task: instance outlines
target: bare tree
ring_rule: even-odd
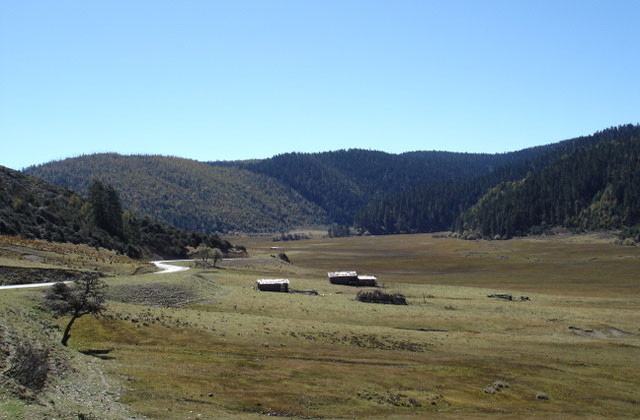
[[[51,310],[58,316],[72,315],[64,331],[61,342],[65,347],[70,337],[70,330],[75,321],[82,316],[89,314],[97,315],[104,310],[105,292],[106,284],[96,277],[87,277],[76,281],[74,285],[70,287],[64,283],[60,282],[53,285],[46,295],[44,305]]]

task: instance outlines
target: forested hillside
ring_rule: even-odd
[[[583,230],[629,228],[640,223],[640,129],[627,127],[615,140],[605,141],[589,146],[581,147],[538,172],[531,173],[522,180],[500,184],[493,188],[472,207],[462,214],[457,227],[458,231],[470,230],[491,237],[498,235],[502,237],[539,233],[552,226],[562,226]]]
[[[579,149],[588,147],[599,143],[627,139],[640,133],[640,126],[626,125],[601,131],[590,136],[581,137],[553,144],[528,149],[512,154],[515,162],[497,168],[487,174],[466,181],[452,181],[423,185],[402,193],[390,195],[370,203],[357,213],[355,219],[355,226],[373,233],[380,234],[416,232],[430,232],[454,229],[459,216],[473,205],[491,188],[503,182],[522,180],[529,173],[537,173],[566,155],[572,154]]]
[[[308,200],[325,210],[331,222],[343,224],[352,224],[357,211],[371,201],[421,185],[431,185],[445,181],[469,179],[489,172],[497,167],[523,159],[529,152],[522,152],[499,154],[476,154],[429,151],[411,152],[397,155],[383,152],[357,149],[318,153],[287,153],[260,161],[238,162],[212,162],[217,166],[237,165],[254,172],[270,176],[295,190]]]
[[[147,256],[176,257],[186,257],[186,246],[196,247],[201,243],[226,251],[231,245],[215,235],[183,231],[159,222],[147,216],[140,216],[123,210],[117,193],[112,187],[98,182],[93,184],[86,198],[71,191],[7,168],[0,166],[0,234],[19,235],[25,238],[36,238],[59,242],[81,243],[113,249],[135,258]]]
[[[57,161],[26,169],[27,173],[84,194],[91,181],[95,179],[114,186],[119,193],[125,208],[148,215],[183,229],[206,232],[224,232],[236,230],[257,232],[282,230],[292,226],[326,223],[326,215],[322,210],[291,189],[266,176],[234,167],[216,167],[203,163],[182,158],[155,156],[124,156],[116,154],[97,154]]]
[[[565,156],[573,156],[579,165],[586,157],[576,153],[594,146],[626,141],[639,135],[640,126],[627,125],[604,130],[591,135],[514,152],[493,155],[424,151],[396,154],[356,149],[319,153],[289,153],[262,160],[205,163],[179,158],[156,156],[125,156],[110,154],[83,156],[29,168],[25,172],[84,194],[91,180],[97,179],[114,186],[122,198],[124,207],[159,219],[183,229],[210,232],[220,231],[267,232],[281,231],[300,226],[335,223],[354,226],[360,230],[381,234],[477,229],[489,236],[520,234],[541,223],[591,227],[608,225],[607,223],[585,222],[585,215],[554,207],[554,219],[542,214],[543,220],[523,219],[521,214],[512,222],[501,214],[510,209],[497,204],[497,196],[488,197],[470,213],[465,213],[493,188],[501,184],[506,184],[491,193],[517,197],[515,183],[530,179],[558,162]],[[574,212],[593,197],[581,197],[570,206]],[[599,173],[584,171],[583,178],[590,176],[599,177]],[[488,212],[493,212],[493,223],[486,220]],[[606,201],[609,193],[603,191]],[[524,206],[532,212],[533,206]]]

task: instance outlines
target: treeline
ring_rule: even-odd
[[[310,236],[306,234],[298,233],[289,233],[281,232],[279,236],[276,236],[272,237],[272,241],[275,242],[282,242],[293,241],[310,239]]]
[[[603,213],[619,208],[593,207],[589,216],[571,213],[593,197],[583,197],[580,188],[558,184],[556,188],[575,188],[578,194],[570,208],[554,207],[553,219],[544,212],[539,221],[519,215],[513,220],[500,216],[513,210],[508,204],[500,208],[499,197],[519,198],[520,182],[533,179],[566,156],[573,156],[576,164],[587,158],[578,151],[603,144],[626,141],[639,135],[639,125],[625,125],[604,130],[595,134],[548,145],[495,155],[423,151],[395,154],[357,149],[318,153],[288,153],[261,160],[204,163],[185,159],[157,156],[122,156],[115,154],[90,155],[28,168],[26,172],[72,189],[81,194],[88,194],[89,180],[96,179],[117,189],[123,206],[138,214],[145,214],[186,230],[205,232],[280,232],[307,225],[330,225],[332,235],[342,235],[344,226],[355,227],[355,231],[385,234],[477,229],[487,235],[513,235],[544,230],[551,224],[591,227],[613,225],[619,220],[628,225],[628,220],[613,214],[611,223],[605,223]],[[609,203],[611,194],[621,194],[613,182],[613,191],[599,190],[601,203]],[[561,167],[557,171],[566,170],[572,177],[578,169]],[[600,176],[585,170],[583,179],[591,175]],[[478,202],[489,192],[483,203]],[[475,205],[474,213],[467,212]]]
[[[540,233],[552,226],[562,226],[579,230],[586,230],[630,228],[640,223],[640,131],[637,127],[623,131],[627,134],[612,141],[603,142],[587,147],[581,147],[540,171],[529,175],[521,181],[503,183],[492,189],[460,217],[456,229],[459,233],[467,230],[479,233],[484,236],[493,237],[497,235],[504,237],[519,236],[531,233]]]
[[[63,189],[38,179],[0,166],[0,234],[19,235],[23,237],[104,247],[115,250],[134,258],[158,256],[165,258],[181,258],[187,255],[187,246],[196,247],[201,243],[226,251],[231,248],[231,244],[215,235],[193,232],[187,232],[157,221],[150,217],[137,215],[123,209],[116,191],[111,187],[98,182],[93,183],[86,198],[67,189]]]
[[[345,225],[334,224],[328,227],[328,236],[331,238],[343,237],[347,237],[351,235],[351,230],[349,226]]]
[[[563,157],[571,154],[582,148],[587,148],[593,145],[627,139],[638,135],[640,130],[639,126],[625,125],[604,130],[593,135],[573,139],[549,145],[526,149],[511,156],[515,162],[494,169],[489,173],[470,180],[444,182],[416,187],[408,191],[388,196],[372,202],[362,208],[355,216],[354,225],[358,228],[376,234],[427,232],[460,229],[462,221],[458,219],[467,210],[477,203],[479,199],[492,188],[502,183],[520,181],[529,174],[537,173]]]
[[[288,230],[290,226],[326,223],[326,216],[322,210],[291,189],[266,176],[238,168],[228,167],[215,167],[208,164],[187,159],[158,156],[126,156],[111,153],[82,156],[27,168],[26,173],[70,189],[81,194],[86,194],[91,180],[96,179],[117,189],[125,207],[140,214],[145,214],[182,229],[209,233],[236,231],[267,232]]]
[[[269,176],[292,188],[305,198],[323,209],[332,223],[352,225],[357,211],[371,201],[421,185],[432,185],[443,181],[468,179],[488,172],[507,163],[523,159],[528,152],[519,152],[494,155],[429,151],[411,152],[397,155],[378,151],[351,149],[319,153],[288,153],[279,155],[260,161],[236,162],[212,162],[217,166],[237,165],[248,170]]]

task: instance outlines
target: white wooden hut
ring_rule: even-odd
[[[357,276],[358,282],[357,286],[373,287],[377,287],[377,278],[376,276],[368,275],[359,275]]]
[[[261,291],[286,292],[285,293],[289,291],[289,285],[290,283],[288,279],[257,279],[256,282],[257,289]]]
[[[338,272],[328,272],[328,276],[330,283],[334,284],[347,285],[355,285],[358,280],[358,276],[356,271],[342,271]]]
[[[356,271],[340,271],[338,272],[328,272],[329,281],[333,284],[354,286],[361,287],[363,286],[368,287],[377,287],[377,277],[370,275],[358,275]]]

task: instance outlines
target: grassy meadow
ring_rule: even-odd
[[[277,416],[284,418],[496,418],[640,418],[640,248],[618,246],[594,238],[524,239],[505,241],[467,241],[423,235],[396,236],[319,239],[275,243],[260,238],[232,238],[233,243],[246,245],[250,258],[219,262],[219,268],[195,269],[178,273],[113,277],[107,280],[113,290],[146,285],[160,291],[146,305],[123,299],[110,301],[108,315],[99,319],[84,316],[74,327],[69,344],[124,386],[120,399],[135,412],[153,419],[255,419]],[[408,307],[355,302],[356,288],[329,284],[325,272],[348,269],[378,276],[386,291],[407,295]],[[292,290],[318,290],[318,295],[260,292],[253,288],[256,278],[290,278]],[[176,288],[183,291],[184,303],[171,307],[153,305],[153,299],[161,299],[163,289],[172,294]],[[529,301],[508,301],[486,297],[492,292],[530,297]],[[284,263],[274,256],[285,251],[293,264]]]

